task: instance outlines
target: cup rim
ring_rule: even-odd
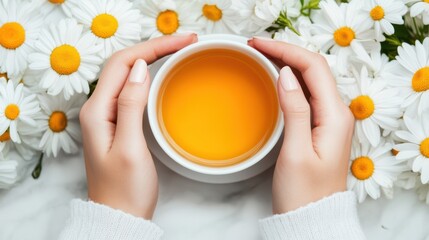
[[[195,53],[203,50],[224,48],[238,51],[249,56],[258,62],[265,69],[272,79],[275,89],[277,89],[277,81],[279,74],[275,67],[266,57],[256,50],[245,44],[229,40],[222,39],[222,36],[218,36],[218,38],[199,41],[184,48],[173,54],[161,67],[153,79],[149,94],[147,111],[150,125],[156,140],[163,150],[171,159],[187,169],[203,174],[214,175],[221,175],[230,174],[242,171],[254,165],[265,157],[273,148],[279,139],[283,129],[283,120],[280,107],[278,109],[278,113],[276,125],[266,143],[253,155],[247,159],[239,163],[230,166],[218,167],[210,167],[197,164],[187,159],[178,153],[173,148],[168,142],[161,131],[158,120],[157,107],[159,91],[166,76],[176,64],[185,58]]]

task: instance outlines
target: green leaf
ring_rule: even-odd
[[[411,30],[404,25],[396,25],[394,24],[395,33],[394,34],[389,36],[385,34],[386,40],[383,42],[381,42],[381,52],[387,55],[390,60],[396,59],[395,58],[398,54],[396,49],[404,43],[414,44],[416,40],[416,36],[413,36],[416,34],[413,34]]]
[[[281,11],[279,16],[277,20],[274,23],[274,24],[266,29],[267,32],[276,32],[279,30],[283,29],[288,28],[298,35],[300,35],[300,33],[295,29],[291,20],[287,17],[287,13],[285,9],[284,11]]]
[[[91,96],[95,89],[98,82],[98,78],[97,80],[89,84],[90,91],[88,95],[88,98]]]
[[[310,0],[308,4],[307,5],[303,5],[300,11],[301,14],[305,16],[310,16],[311,12],[311,10],[320,9],[319,6],[320,0]]]

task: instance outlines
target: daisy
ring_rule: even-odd
[[[0,189],[6,189],[10,187],[14,184],[16,183],[18,176],[18,171],[17,173],[18,167],[18,162],[14,160],[7,160],[2,156],[0,156]],[[0,155],[4,155],[1,152]]]
[[[298,31],[301,35],[298,35],[290,29],[286,28],[275,33],[273,39],[287,42],[307,49],[314,52],[318,52],[320,50],[317,45],[310,41],[312,36],[310,30],[311,25],[311,21],[307,18],[305,17],[301,17],[299,18],[298,18],[294,25],[294,26]]]
[[[31,4],[22,0],[15,0],[13,1],[4,1],[0,2],[0,72],[7,72],[10,77],[11,77],[21,74],[27,67],[27,55],[34,51],[33,50],[32,46],[38,37],[43,21],[40,15],[34,12]]]
[[[363,6],[362,8],[365,14],[369,15],[373,23],[377,41],[385,41],[384,33],[391,36],[394,32],[394,28],[392,24],[404,24],[404,19],[401,17],[407,13],[408,9],[402,1],[403,0],[366,0],[362,2]]]
[[[419,184],[416,189],[417,189],[417,193],[420,201],[424,201],[425,203],[429,205],[429,184]]]
[[[416,41],[414,46],[404,43],[402,46],[398,47],[398,55],[395,60],[388,63],[386,67],[387,75],[390,85],[398,89],[404,100],[401,107],[407,108],[407,112],[412,115],[417,114],[415,113],[421,114],[424,110],[429,108],[429,38],[426,38],[423,43]]]
[[[399,174],[404,171],[404,165],[392,155],[390,146],[382,144],[376,147],[372,147],[368,144],[360,144],[354,141],[352,147],[351,158],[347,183],[348,189],[353,191],[357,194],[359,202],[363,202],[368,194],[372,199],[378,199],[381,194],[380,188],[384,188],[387,190],[392,188],[394,182]]]
[[[139,10],[133,8],[133,4],[126,0],[118,0],[114,1],[108,0],[100,0],[96,1],[80,1],[76,3],[77,6],[73,8],[73,14],[79,22],[85,25],[90,31],[90,41],[96,41],[97,44],[101,44],[103,47],[101,54],[104,59],[108,58],[112,53],[119,50],[132,45],[140,41],[141,27],[139,23],[141,20],[141,16]]]
[[[314,11],[313,19],[315,23],[312,29],[314,36],[312,41],[320,46],[318,47],[324,52],[329,52],[338,56],[337,67],[341,73],[347,71],[348,60],[349,56],[355,53],[368,51],[377,45],[376,41],[374,41],[374,32],[371,28],[372,23],[367,16],[361,14],[359,5],[359,1],[353,1],[349,3],[342,3],[339,5],[333,0],[320,1],[320,11]]]
[[[399,187],[407,190],[415,188],[421,184],[420,179],[420,175],[411,171],[405,171],[399,175],[397,180],[395,182],[395,186],[397,186]]]
[[[293,19],[300,17],[301,1],[297,0],[242,0],[240,1],[234,1],[235,6],[236,10],[242,17],[242,34],[252,36],[258,34],[262,32],[273,24],[279,17],[282,12],[286,14],[288,18]]]
[[[171,35],[177,33],[181,33],[193,31],[194,32],[201,32],[202,28],[201,23],[197,21],[201,11],[198,9],[200,5],[192,2],[167,0],[163,1],[149,0],[140,0],[138,5],[143,15],[142,26],[142,38],[152,38],[164,35]]]
[[[386,68],[385,68],[389,61],[389,59],[387,55],[381,53],[381,47],[382,46],[378,45],[368,52],[360,52],[355,54],[357,55],[351,58],[351,63],[356,69],[360,69],[364,64],[369,71],[370,76],[376,80],[382,79],[383,80],[388,80]]]
[[[42,110],[42,116],[39,124],[43,134],[42,138],[41,138],[39,147],[49,156],[53,155],[55,158],[61,149],[62,150],[67,153],[75,153],[79,150],[77,142],[80,142],[81,136],[78,116],[81,108],[86,99],[85,95],[79,94],[73,96],[70,100],[66,101],[61,97],[42,95],[39,96],[40,103]]]
[[[198,0],[201,5],[200,11],[201,15],[198,20],[201,24],[205,26],[205,33],[209,34],[212,33],[239,33],[238,22],[242,19],[233,8],[233,4],[232,0]]]
[[[364,66],[361,70],[360,75],[356,75],[357,85],[350,87],[343,87],[339,86],[339,90],[344,94],[346,104],[348,105],[356,120],[355,134],[361,143],[369,142],[374,147],[380,143],[381,136],[381,132],[380,128],[390,130],[396,130],[399,126],[398,118],[403,115],[400,106],[399,108],[402,99],[397,96],[397,91],[394,89],[387,89],[385,81],[374,81],[374,79],[368,77],[367,69]]]
[[[78,24],[74,19],[66,19],[42,31],[39,41],[35,44],[36,52],[29,55],[29,67],[42,75],[40,82],[40,87],[47,90],[47,93],[51,95],[57,95],[62,92],[65,98],[69,99],[75,92],[89,94],[89,86],[88,82],[94,81],[99,70],[99,65],[103,60],[98,56],[103,46],[95,44],[96,40],[89,32],[82,34],[83,26]]]
[[[77,0],[34,0],[35,4],[45,18],[45,22],[46,22],[57,19],[58,20],[62,18],[68,17],[72,17],[72,11],[71,13],[72,8],[76,7],[76,6],[78,2]]]
[[[400,130],[395,132],[396,135],[403,140],[404,143],[398,144],[395,147],[399,152],[396,157],[400,160],[407,160],[413,171],[421,173],[421,181],[425,184],[429,182],[429,127],[427,123],[429,122],[429,111],[427,111],[419,117],[415,118],[412,118],[407,115],[403,117],[406,128],[406,130]]]
[[[21,139],[19,133],[18,135],[18,130],[24,129],[29,127],[33,127],[37,126],[34,117],[40,110],[36,95],[32,94],[24,95],[23,89],[23,85],[19,84],[15,88],[13,82],[9,81],[6,84],[4,78],[0,82],[0,134],[4,135],[7,130],[9,137],[13,142],[21,143]]]
[[[410,8],[410,13],[411,17],[417,17],[422,18],[424,24],[429,24],[429,1],[427,0],[404,0],[406,4],[412,4]]]
[[[30,160],[41,150],[37,147],[41,137],[38,128],[28,128],[26,129],[18,129],[18,133],[21,138],[21,143],[17,143],[12,141],[10,135],[9,130],[7,130],[2,134],[0,136],[0,152],[6,155],[11,151],[15,149],[22,158],[26,160]]]

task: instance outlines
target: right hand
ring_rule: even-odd
[[[80,116],[88,185],[88,196],[91,200],[145,219],[151,219],[157,202],[158,186],[158,180],[156,170],[150,153],[147,147],[143,132],[143,114],[148,99],[150,80],[146,63],[151,63],[162,57],[197,41],[197,36],[193,34],[178,36],[166,36],[149,40],[115,53],[106,64],[100,76],[97,87],[92,95],[82,108]]]
[[[277,41],[254,38],[249,41],[249,45],[253,47],[275,61],[286,67],[282,68],[277,86],[279,99],[284,118],[284,140],[275,169],[272,188],[273,194],[273,213],[278,214],[291,211],[321,199],[334,193],[346,190],[346,185],[350,152],[354,126],[354,118],[348,107],[343,103],[336,89],[336,84],[329,67],[323,56],[293,45]],[[291,68],[297,73],[297,79]]]

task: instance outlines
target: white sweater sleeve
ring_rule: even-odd
[[[352,191],[337,193],[301,208],[284,214],[276,215],[260,220],[260,227],[264,240],[345,240],[362,240],[366,239],[361,228],[357,213],[356,200],[356,196]]]
[[[160,239],[163,233],[159,227],[150,221],[130,215],[119,210],[116,210],[100,204],[89,201],[88,202],[76,199],[71,201],[70,207],[71,211],[70,219],[60,235],[60,240],[126,240],[156,240]]]

